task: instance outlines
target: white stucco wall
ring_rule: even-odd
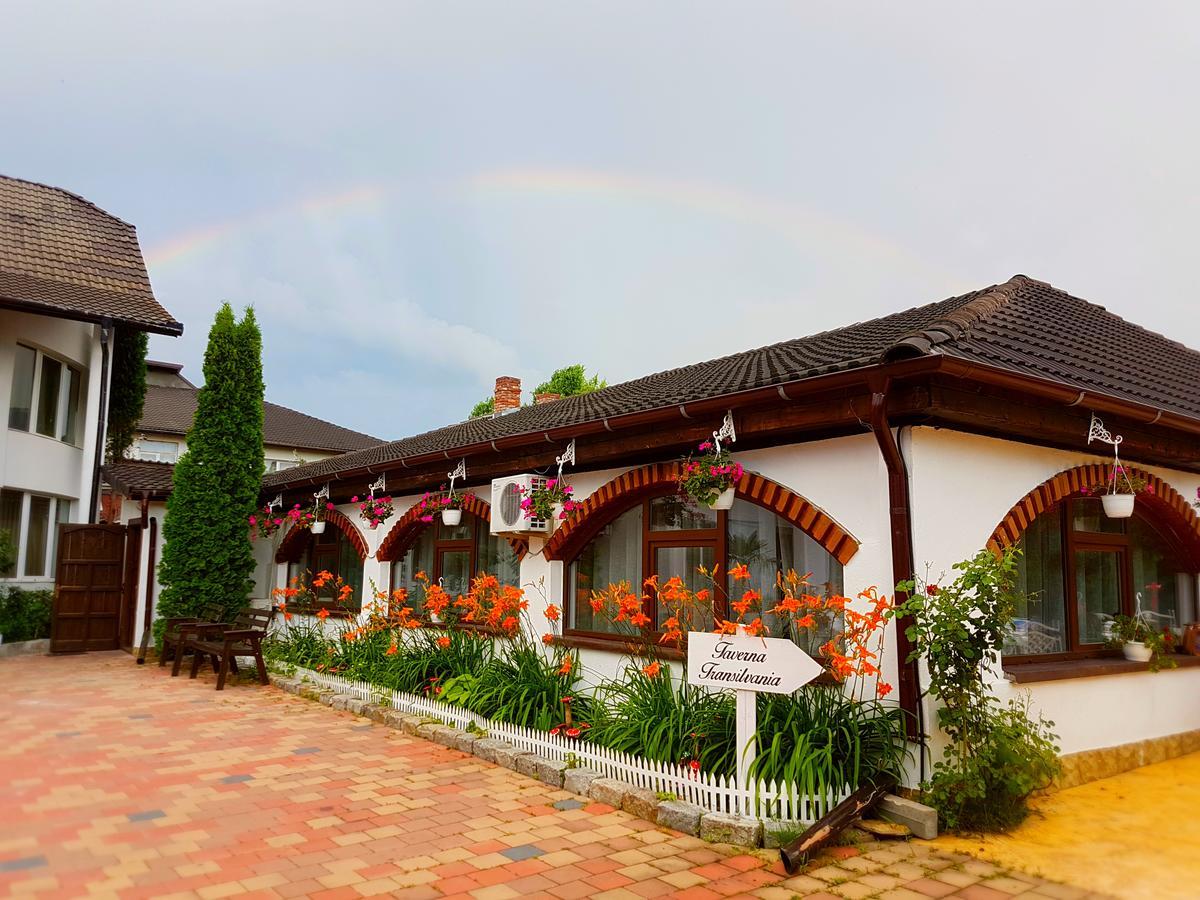
[[[1055,474],[1076,466],[1111,461],[1111,457],[1081,451],[1069,452],[922,426],[903,433],[911,475],[915,560],[919,571],[927,565],[932,579],[951,573],[951,566],[983,548],[997,526],[1020,499]],[[1002,700],[1027,690],[1034,709],[1055,722],[1063,753],[1108,747],[1200,728],[1200,668],[1189,668],[1151,673],[1130,673],[1015,686],[996,673],[995,690]],[[1185,497],[1195,497],[1200,476],[1151,466],[1138,466],[1163,478]]]

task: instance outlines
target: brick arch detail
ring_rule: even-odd
[[[337,510],[326,511],[325,520],[328,524],[337,527],[349,540],[354,547],[360,559],[366,561],[368,550],[366,540],[353,521]],[[293,562],[298,560],[307,544],[306,538],[310,533],[308,528],[293,526],[283,539],[275,555],[276,563]]]
[[[680,474],[679,462],[651,464],[622,473],[596,490],[560,525],[546,543],[543,552],[546,559],[565,560],[573,558],[602,525],[646,496],[663,493],[665,489],[674,489]],[[773,511],[809,536],[844,565],[857,553],[860,543],[824,511],[793,491],[757,473],[747,471],[735,486],[737,496]]]
[[[1085,487],[1108,480],[1114,468],[1109,464],[1089,464],[1062,471],[1036,487],[1015,504],[993,532],[987,543],[988,548],[997,553],[1015,544],[1036,517],[1050,510],[1064,499],[1081,493]],[[1126,470],[1145,479],[1153,493],[1139,496],[1137,503],[1148,508],[1196,557],[1200,559],[1200,517],[1191,503],[1160,477],[1124,463]]]
[[[401,558],[415,541],[428,523],[421,521],[422,514],[421,501],[417,501],[412,507],[399,518],[389,531],[376,552],[376,559],[380,561],[393,561]],[[465,492],[462,495],[462,509],[486,523],[490,523],[490,504],[473,493]],[[524,557],[528,549],[528,541],[520,538],[507,538],[520,560]]]

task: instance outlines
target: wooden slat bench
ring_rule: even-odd
[[[214,628],[206,628],[187,641],[186,648],[194,654],[189,678],[196,677],[205,657],[209,657],[218,676],[216,690],[223,690],[228,673],[232,670],[235,675],[238,671],[236,656],[254,657],[260,682],[265,685],[269,680],[262,654],[262,642],[266,637],[274,609],[249,608],[238,614],[232,623]]]
[[[188,636],[197,626],[221,623],[225,617],[224,608],[217,604],[207,604],[196,617],[173,617],[167,619],[162,638],[162,645],[159,657],[159,666],[165,666],[169,655],[175,659],[171,675],[178,675],[181,661]]]

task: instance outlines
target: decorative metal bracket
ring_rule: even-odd
[[[450,483],[449,490],[450,497],[454,495],[454,482],[460,478],[466,480],[467,472],[465,458],[461,458],[452,472],[446,473]]]
[[[380,475],[378,479],[369,486],[369,494],[373,499],[377,490],[386,494],[386,473]]]
[[[270,510],[277,508],[282,508],[283,502],[282,494],[278,493],[267,505],[267,509]]]
[[[1089,429],[1088,444],[1097,441],[1109,444],[1113,449],[1114,462],[1112,475],[1110,479],[1110,494],[1115,494],[1118,474],[1122,475],[1126,481],[1131,493],[1133,492],[1132,484],[1119,458],[1119,446],[1123,441],[1123,436],[1119,435],[1113,436],[1096,414],[1092,413]]]
[[[322,499],[328,499],[330,494],[328,482],[319,491],[313,494],[313,498],[315,502],[319,502]]]
[[[556,461],[558,465],[558,471],[557,478],[561,482],[564,465],[569,462],[572,466],[576,464],[576,444],[574,439],[572,439],[564,452],[561,456],[556,456]]]
[[[726,440],[730,443],[736,442],[737,439],[732,412],[730,409],[726,414],[722,425],[719,430],[713,432],[713,439],[716,452],[720,454],[721,448],[721,441]]]

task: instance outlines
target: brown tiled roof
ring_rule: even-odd
[[[348,429],[270,402],[264,402],[264,443],[304,450],[317,450],[339,452],[375,447],[384,443],[380,439]],[[198,388],[173,387],[147,384],[143,415],[138,425],[139,431],[185,434],[191,427],[197,406]]]
[[[61,189],[0,175],[0,304],[89,321],[107,318],[161,334],[181,334],[182,326],[155,300],[133,226],[79,197]]]
[[[144,495],[153,498],[166,498],[172,491],[174,465],[170,463],[143,461],[123,460],[101,467],[104,480],[118,492],[130,497]]]
[[[1020,274],[1003,284],[834,330],[659,373],[583,395],[527,408],[500,417],[475,419],[394,442],[267,475],[264,486],[275,487],[302,480],[331,477],[345,471],[390,464],[432,452],[447,452],[488,441],[596,422],[616,416],[664,408],[872,365],[888,359],[941,354],[998,367],[1086,391],[1139,402],[1200,419],[1200,353],[1124,320],[1102,308]]]

